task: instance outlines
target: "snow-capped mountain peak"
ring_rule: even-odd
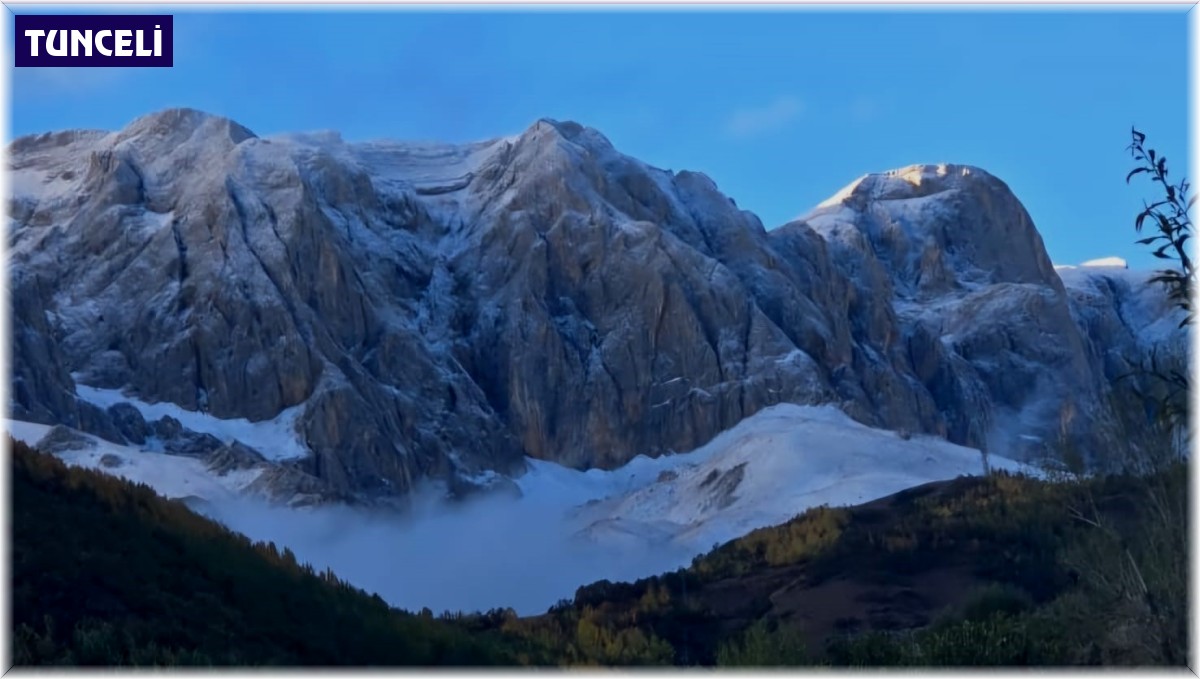
[[[754,413],[774,405],[834,403],[864,424],[938,435],[972,447],[1057,436],[1068,410],[1081,445],[1094,446],[1095,423],[1117,417],[1104,406],[1116,360],[1134,362],[1139,330],[1117,321],[1089,338],[1028,214],[1002,181],[970,165],[921,165],[865,176],[802,221],[768,232],[701,173],[660,171],[617,151],[601,133],[574,122],[539,120],[518,135],[470,144],[345,141],[335,134],[257,136],[237,123],[186,108],[141,117],[121,131],[58,133],[18,139],[9,147],[12,187],[10,242],[14,313],[14,415],[21,420],[70,425],[122,445],[152,426],[133,404],[165,404],[221,421],[278,422],[285,412],[302,455],[260,451],[264,458],[299,458],[297,470],[340,492],[368,497],[404,494],[423,478],[470,480],[487,472],[512,473],[527,456],[581,468],[615,468],[637,456],[695,449]],[[126,395],[130,403],[93,403],[89,389]]]

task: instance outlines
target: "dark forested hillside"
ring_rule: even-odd
[[[402,613],[327,574],[297,563],[289,550],[253,543],[190,511],[182,503],[164,500],[150,489],[92,471],[68,467],[57,459],[12,442],[12,583],[13,661],[17,664],[146,665],[173,664],[328,665],[445,665],[506,664],[530,660],[496,632],[473,632],[451,622]]]
[[[290,551],[249,541],[142,487],[93,471],[68,467],[55,458],[12,443],[13,660],[16,664],[151,665],[365,665],[580,664],[619,665],[932,665],[1183,664],[1186,660],[1186,511],[1187,468],[1180,464],[1141,479],[1115,476],[1100,481],[1051,483],[1001,474],[929,484],[855,508],[814,508],[781,526],[757,530],[697,558],[689,568],[632,583],[595,582],[541,616],[520,619],[510,611],[438,617],[401,612],[325,573],[297,563]]]
[[[637,649],[639,662],[732,665],[970,666],[975,665],[1183,665],[1187,659],[1187,466],[1179,462],[1148,475],[1050,482],[1001,474],[929,484],[851,509],[812,509],[784,525],[755,531],[697,558],[689,568],[632,583],[602,582],[580,588],[573,601],[561,603],[544,616],[506,621],[501,628],[552,644],[564,643],[568,662],[612,663]]]

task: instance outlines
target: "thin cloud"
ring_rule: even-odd
[[[542,499],[485,496],[451,506],[439,500],[433,487],[414,493],[412,512],[400,515],[342,506],[329,506],[294,509],[273,506],[254,498],[242,497],[205,508],[205,514],[256,541],[271,541],[291,549],[299,560],[322,570],[329,568],[356,587],[378,594],[390,604],[413,612],[428,606],[435,613],[511,607],[520,615],[541,614],[560,599],[571,599],[579,586],[600,580],[628,581],[671,570],[689,563],[696,553],[680,546],[662,545],[656,549],[595,543],[577,536],[578,528],[564,507]]]
[[[802,114],[805,106],[796,96],[781,96],[769,104],[760,107],[740,109],[733,113],[726,125],[727,132],[733,137],[742,139],[760,136],[774,132],[784,128]]]

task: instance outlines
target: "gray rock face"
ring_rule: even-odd
[[[162,442],[164,452],[169,454],[199,457],[204,457],[219,449],[223,446],[222,441],[211,434],[191,432],[183,432],[179,436]]]
[[[12,349],[13,353],[10,416],[15,419],[46,424],[61,424],[73,428],[86,430],[107,439],[120,442],[124,439],[100,408],[76,398],[73,379],[66,370],[67,362],[60,349],[56,332],[50,325],[51,314],[47,311],[44,281],[36,276],[28,277],[19,268],[11,273],[11,293]]]
[[[1132,358],[1140,330],[1114,311],[1131,290],[1087,301],[1063,287],[1026,212],[1002,183],[978,169],[921,167],[863,179],[807,219],[767,232],[755,215],[740,210],[702,174],[656,170],[617,152],[598,131],[544,119],[516,137],[460,146],[387,142],[350,144],[329,133],[260,138],[234,122],[193,111],[176,110],[145,116],[119,132],[67,132],[17,139],[10,148],[15,418],[76,426],[116,442],[146,440],[152,429],[126,409],[106,411],[76,396],[77,383],[220,418],[265,422],[298,408],[294,434],[310,454],[263,477],[264,487],[359,496],[403,494],[422,478],[466,486],[483,472],[516,473],[525,454],[577,467],[614,467],[639,454],[687,451],[769,404],[837,402],[863,422],[1007,449],[997,435],[1051,438],[1061,429],[1084,441],[1105,420],[1111,346]],[[233,440],[218,435],[191,448],[206,454]]]
[[[176,419],[169,416],[164,416],[147,428],[157,440],[162,451],[168,454],[192,456],[204,456],[223,447],[221,440],[210,434],[196,432],[186,428]],[[133,415],[128,415],[128,409],[124,408],[122,410],[131,420]],[[116,404],[119,406],[123,405],[132,408],[129,404]]]
[[[49,430],[38,442],[36,446],[41,451],[53,454],[70,451],[95,449],[97,445],[94,440],[79,432],[62,425],[56,425]]]
[[[1184,333],[1147,328],[1153,324],[1174,327],[1182,316],[1167,303],[1161,289],[1147,286],[1148,274],[1108,268],[1054,269],[1026,211],[1002,182],[974,167],[946,165],[912,167],[862,178],[803,219],[822,234],[843,271],[868,273],[855,279],[864,298],[895,310],[895,332],[904,339],[912,372],[930,394],[944,420],[948,438],[1021,459],[1045,452],[1045,447],[1062,443],[1084,450],[1105,449],[1118,435],[1116,429],[1139,426],[1137,418],[1127,419],[1113,401],[1113,384],[1158,341],[1170,352],[1184,347]],[[1084,292],[1098,287],[1109,294],[1100,298]],[[1121,277],[1123,288],[1098,282]],[[1126,306],[1137,306],[1140,313],[1121,315]],[[1136,380],[1125,386],[1149,386]]]
[[[232,444],[224,445],[209,453],[206,459],[208,469],[219,475],[224,475],[230,472],[257,468],[268,465],[266,459],[257,451],[235,440]]]
[[[335,503],[349,503],[354,501],[354,497],[343,493],[323,480],[289,465],[274,465],[267,468],[246,488],[244,492],[266,498],[270,501],[294,507],[299,507]]]
[[[134,444],[141,445],[146,443],[147,438],[153,435],[154,431],[146,422],[140,411],[128,403],[117,403],[107,408],[107,413],[122,438]]]

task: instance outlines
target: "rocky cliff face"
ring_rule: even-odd
[[[525,455],[582,467],[613,467],[638,455],[690,450],[769,404],[834,402],[865,423],[941,434],[959,444],[1011,448],[1014,442],[1067,436],[1093,446],[1101,423],[1114,417],[1105,400],[1117,363],[1137,357],[1141,329],[1117,311],[1141,284],[1072,297],[1052,267],[1030,218],[1002,182],[973,167],[920,167],[865,177],[803,219],[768,232],[754,215],[740,210],[702,174],[656,170],[619,153],[596,131],[571,123],[540,120],[519,136],[464,146],[343,142],[335,133],[261,138],[231,121],[184,109],[142,117],[120,132],[63,132],[19,139],[12,143],[9,245],[14,337],[13,418],[78,427],[120,443],[141,435],[128,406],[98,404],[88,393],[120,394],[143,409],[165,403],[221,421],[286,422],[301,452],[285,462],[294,473],[343,495],[402,494],[422,477],[462,482],[490,471],[518,473]],[[1151,300],[1146,313],[1161,319],[1171,311]]]
[[[902,359],[906,355],[911,373],[933,400],[951,440],[1020,456],[1021,441],[1044,440],[1069,427],[1068,435],[1094,445],[1095,417],[1105,418],[1102,398],[1107,384],[1084,349],[1081,330],[1073,319],[1065,290],[1026,211],[1001,181],[975,168],[956,166],[917,166],[862,178],[819,207],[804,220],[825,238],[842,271],[861,271],[855,282],[864,304],[885,306],[886,326]]]

